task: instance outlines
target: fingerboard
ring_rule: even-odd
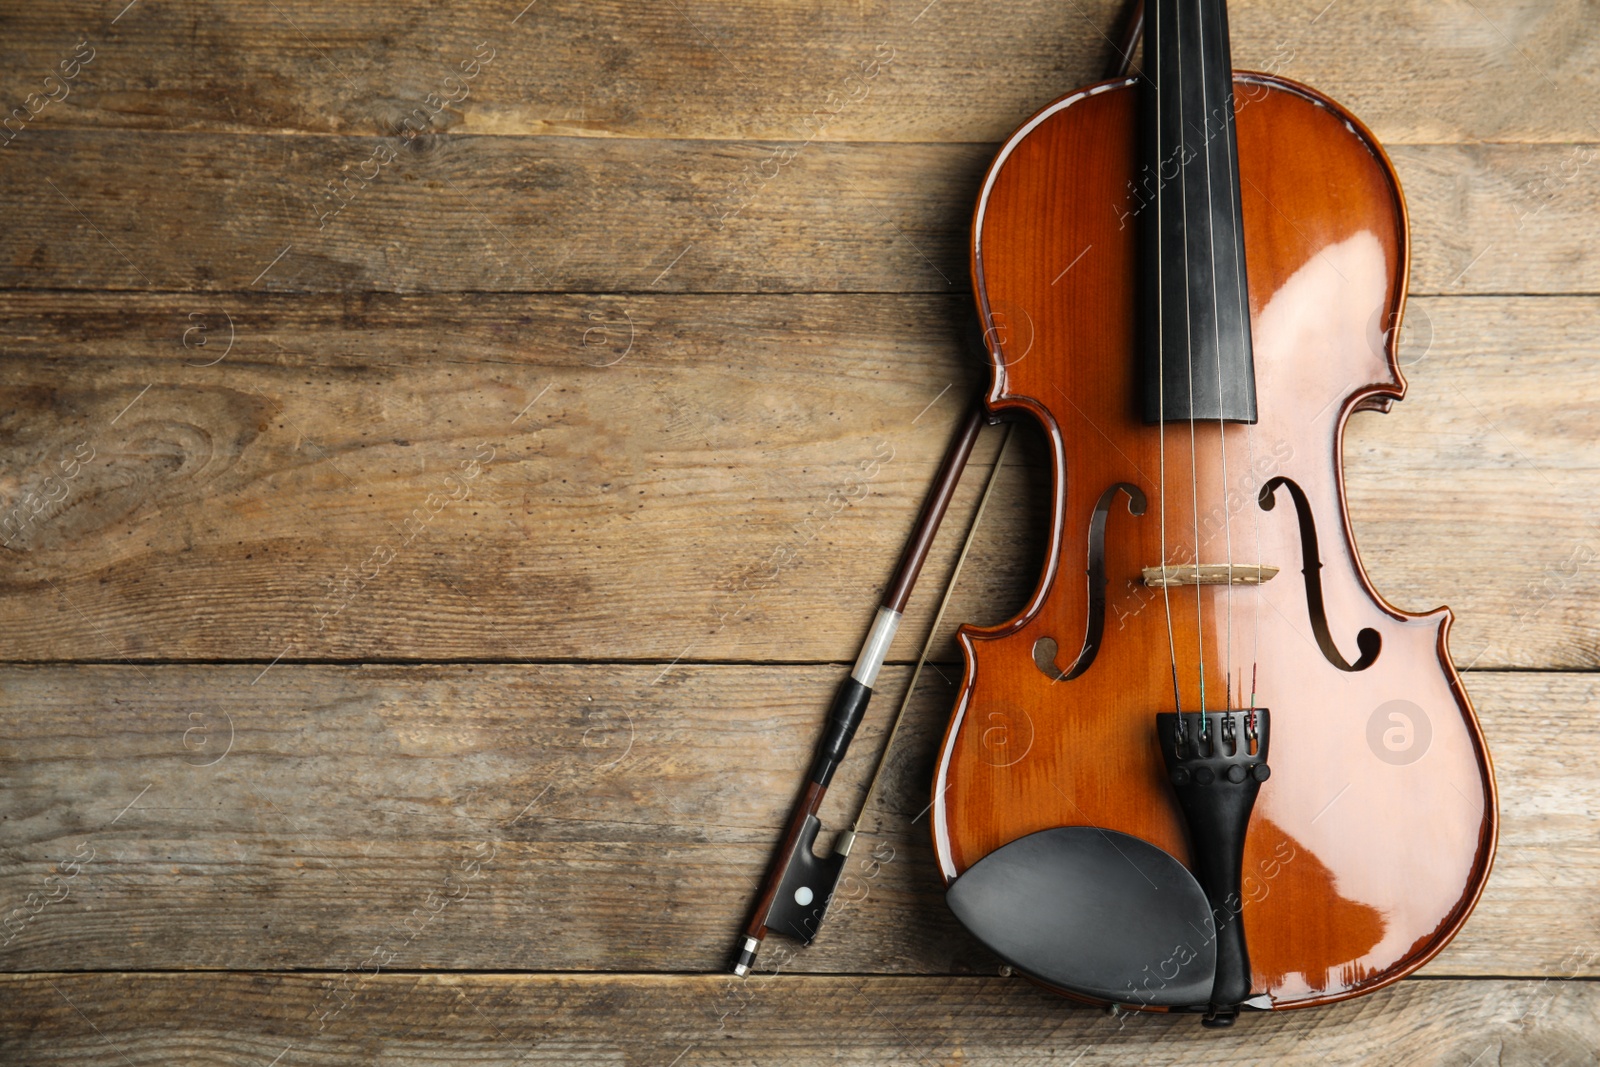
[[[1225,0],[1155,0],[1146,42],[1141,163],[1134,190],[1141,225],[1140,297],[1142,410],[1147,423],[1216,419],[1254,424],[1257,416],[1235,127],[1231,60]]]

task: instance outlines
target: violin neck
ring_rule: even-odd
[[[1136,187],[1143,244],[1140,264],[1143,414],[1148,423],[1205,419],[1254,423],[1257,416],[1234,114],[1232,70],[1225,0],[1152,0],[1146,44],[1141,166]]]

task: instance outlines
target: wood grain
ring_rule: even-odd
[[[0,1035],[0,1053],[19,1063],[130,1067],[181,1062],[203,1067],[244,1062],[300,1067],[361,1061],[396,1065],[598,1063],[681,1067],[716,1063],[1029,1065],[1080,1058],[1096,1064],[1217,1067],[1247,1064],[1396,1062],[1443,1067],[1486,1057],[1489,1063],[1589,1064],[1600,1035],[1600,988],[1589,982],[1415,981],[1319,1012],[1244,1017],[1230,1032],[1202,1033],[1194,1016],[1119,1018],[1063,1003],[1013,978],[754,977],[745,981],[713,977],[420,975],[382,974],[42,975],[0,979],[19,1026]]]
[[[977,389],[977,363],[958,346],[961,301],[911,296],[337,297],[10,293],[0,296],[0,527],[12,565],[0,578],[0,656],[13,660],[62,659],[540,659],[844,661],[851,658],[965,401]],[[1584,668],[1600,662],[1589,606],[1600,592],[1595,418],[1586,398],[1600,393],[1589,298],[1415,300],[1403,350],[1412,394],[1389,414],[1354,417],[1347,449],[1348,487],[1357,538],[1378,591],[1404,609],[1455,606],[1454,656],[1473,667]],[[998,622],[1019,608],[1035,584],[1047,521],[1039,453],[1021,450],[976,548],[947,621]],[[998,444],[992,431],[980,446],[894,657],[911,659]],[[61,468],[81,445],[96,453],[73,480]],[[479,478],[449,480],[486,447]]]
[[[179,7],[145,4],[110,24],[116,11],[78,0],[21,8],[7,15],[7,73],[0,81],[0,99],[19,105],[82,37],[98,49],[64,101],[50,104],[38,121],[58,128],[384,134],[429,96],[460,92],[443,81],[487,43],[495,57],[468,85],[470,93],[429,125],[467,133],[780,139],[810,136],[807,117],[825,118],[822,137],[848,140],[997,141],[1043,103],[1101,75],[1119,9],[1113,0],[1075,2],[878,0],[819,6],[788,0],[703,0],[644,8],[612,0],[501,0],[453,5],[445,12],[420,2],[319,4],[306,0],[242,7],[217,0]],[[1598,138],[1600,41],[1583,5],[1573,0],[1536,6],[1367,0],[1235,0],[1229,7],[1236,67],[1277,72],[1317,86],[1364,118],[1385,142],[1590,141]],[[849,81],[880,45],[892,49],[893,62],[871,82]]]
[[[380,944],[400,970],[719,971],[725,964],[820,731],[843,667],[473,666],[448,667],[276,666],[11,667],[0,673],[6,722],[0,797],[0,957],[6,970],[355,968]],[[1600,976],[1600,952],[1573,959],[1594,946],[1600,857],[1591,828],[1600,793],[1588,757],[1600,743],[1595,678],[1582,675],[1474,672],[1466,677],[1497,762],[1503,817],[1499,857],[1483,901],[1453,945],[1423,973],[1456,976]],[[994,973],[998,962],[958,928],[943,902],[925,823],[932,764],[959,679],[943,668],[926,672],[896,750],[836,907],[816,944],[794,955],[770,943],[764,966],[823,973]],[[909,671],[888,668],[866,725],[821,812],[828,831],[847,825]]]
[[[415,139],[30,129],[0,159],[0,194],[11,207],[0,255],[0,285],[6,288],[349,292],[550,291],[814,291],[966,293],[968,214],[993,145],[611,139],[430,135]],[[1414,238],[1411,288],[1414,293],[1592,293],[1600,290],[1600,261],[1587,228],[1600,206],[1600,146],[1484,144],[1399,146],[1393,154],[1410,207]]]

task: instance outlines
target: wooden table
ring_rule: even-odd
[[[0,18],[6,146],[0,150],[0,492],[4,505],[0,667],[0,1063],[17,1064],[1047,1063],[1595,1063],[1600,939],[1596,595],[1600,592],[1600,364],[1594,358],[1600,272],[1600,31],[1579,2],[1234,0],[1235,62],[1314,83],[1362,115],[1393,153],[1410,201],[1415,237],[1405,403],[1353,421],[1346,457],[1353,522],[1376,585],[1400,607],[1456,607],[1454,644],[1497,762],[1504,820],[1494,878],[1461,936],[1416,979],[1333,1009],[1252,1018],[1217,1036],[1186,1018],[1118,1017],[1066,1005],[999,971],[943,907],[921,811],[958,656],[942,635],[867,825],[883,848],[816,943],[739,982],[722,969],[837,684],[979,371],[960,347],[968,205],[996,142],[1037,106],[1095,76],[1115,14],[1110,0],[954,0],[376,3],[67,1],[13,5]],[[1015,452],[948,618],[997,622],[1019,607],[1038,572],[1045,501],[1039,450]],[[825,821],[837,827],[862,785],[996,445],[985,437]]]

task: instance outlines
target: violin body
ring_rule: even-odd
[[[1261,783],[1244,841],[1237,909],[1248,945],[1250,1008],[1286,1008],[1328,1003],[1372,990],[1414,972],[1447,945],[1478,899],[1489,873],[1497,832],[1495,784],[1483,735],[1446,649],[1449,609],[1413,616],[1385,604],[1364,575],[1346,513],[1341,460],[1345,422],[1355,410],[1385,410],[1406,391],[1395,350],[1408,273],[1408,227],[1403,197],[1384,150],[1356,119],[1314,90],[1269,75],[1234,74],[1238,173],[1258,416],[1253,423],[1207,419],[1153,423],[1139,410],[1140,230],[1152,190],[1139,182],[1137,80],[1101,83],[1050,104],[1012,137],[987,175],[974,224],[973,275],[992,368],[989,411],[1030,416],[1044,426],[1053,464],[1050,550],[1038,587],[1019,616],[997,627],[959,629],[966,671],[932,784],[936,860],[948,884],[1003,845],[1053,827],[1092,827],[1134,836],[1194,868],[1192,844],[1158,737],[1156,712],[1270,708],[1272,776]],[[1179,968],[1171,957],[1148,960],[1128,996],[1079,998],[1163,1010],[1141,995]]]

